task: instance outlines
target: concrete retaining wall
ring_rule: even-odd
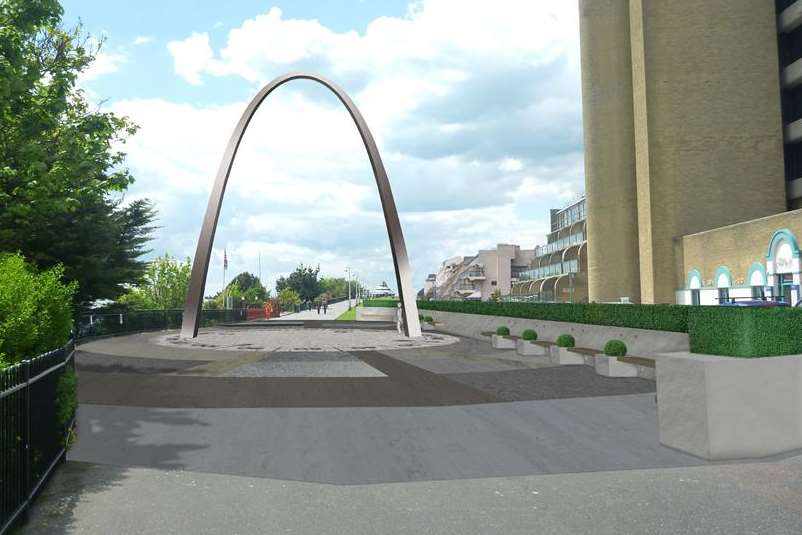
[[[526,329],[532,328],[537,332],[539,341],[555,342],[559,334],[572,334],[576,341],[576,346],[601,350],[609,339],[620,339],[626,343],[629,355],[648,357],[652,358],[661,353],[689,351],[688,334],[681,333],[583,324],[483,315],[426,310],[422,314],[429,315],[438,323],[437,328],[444,332],[470,338],[483,339],[482,332],[494,332],[497,326],[509,326],[512,335],[519,335]]]
[[[397,322],[397,314],[399,309],[395,308],[377,307],[358,307],[356,310],[356,321],[388,321]]]

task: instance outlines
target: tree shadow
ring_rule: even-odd
[[[19,534],[37,533],[58,534],[70,533],[76,522],[76,509],[79,503],[91,500],[92,496],[124,484],[132,467],[144,467],[165,470],[185,470],[186,463],[183,457],[186,453],[209,448],[205,443],[172,442],[158,432],[162,428],[167,429],[210,425],[179,409],[163,409],[128,407],[109,407],[82,405],[79,409],[77,424],[77,442],[67,454],[68,462],[58,468],[34,502],[27,524],[18,526],[10,533]],[[125,418],[118,417],[120,409],[136,411]]]

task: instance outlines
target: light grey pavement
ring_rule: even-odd
[[[332,320],[336,318],[348,309],[348,300],[347,300],[328,305],[328,311],[324,315],[322,307],[320,314],[318,314],[316,308],[310,311],[304,311],[283,315],[279,318],[274,318],[272,319],[291,320],[313,320],[317,319],[322,320]],[[355,299],[351,299],[351,305],[355,306]]]
[[[116,406],[80,405],[77,442],[68,459],[87,462],[188,470],[340,484],[355,484],[523,475],[699,465],[705,461],[658,444],[654,394],[633,395],[436,407],[390,407],[171,409]]]
[[[787,462],[626,471],[351,486],[337,486],[225,475],[86,464],[70,462],[61,468],[36,502],[30,524],[18,534],[102,534],[129,535],[174,534],[238,534],[390,535],[414,533],[442,535],[588,535],[744,535],[799,535],[802,531],[802,464]]]

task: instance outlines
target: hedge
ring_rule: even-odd
[[[365,307],[390,308],[396,308],[399,300],[395,299],[368,299],[370,300],[365,300],[361,303]]]
[[[596,304],[540,303],[457,301],[430,301],[418,301],[418,309],[488,315],[599,325],[677,332],[688,332],[688,306],[679,305]]]
[[[689,328],[690,352],[741,357],[758,357],[802,354],[802,308],[760,308],[709,306],[689,306]]]

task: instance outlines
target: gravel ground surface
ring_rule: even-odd
[[[357,357],[347,352],[318,351],[306,353],[297,352],[283,353],[270,353],[261,360],[235,368],[226,372],[223,376],[236,377],[386,377],[383,373],[365,363]]]
[[[572,365],[482,373],[463,373],[445,375],[449,379],[477,389],[506,401],[511,401],[605,396],[656,392],[656,382],[638,378],[611,378],[598,375],[592,366]]]

